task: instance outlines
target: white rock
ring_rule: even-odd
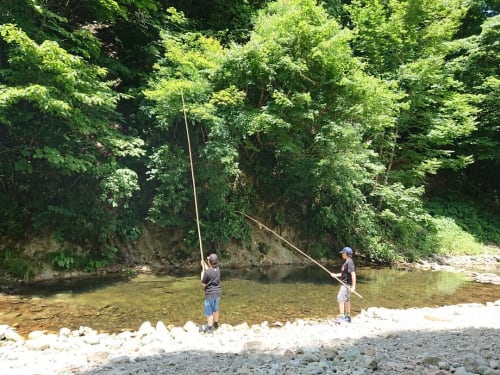
[[[24,338],[20,335],[14,330],[10,328],[9,328],[5,330],[3,334],[4,338],[5,339],[9,341],[20,342],[24,341]]]
[[[438,374],[440,369],[464,375],[473,372],[498,374],[498,352],[500,344],[496,335],[500,327],[500,304],[467,304],[434,308],[400,310],[371,308],[355,317],[352,324],[334,325],[331,320],[286,322],[282,327],[271,326],[265,322],[250,328],[246,322],[237,326],[224,325],[212,335],[189,332],[189,327],[173,327],[169,330],[159,321],[154,329],[147,321],[136,331],[117,334],[98,334],[92,329],[83,327],[79,330],[61,335],[33,333],[26,342],[0,341],[0,367],[9,374],[37,374],[45,365],[53,374],[88,373],[94,375],[108,375],[132,373],[177,373],[182,374],[215,373],[271,374],[276,373],[291,374],[328,373],[365,375],[375,371],[382,374]],[[9,332],[11,328],[0,326],[0,332]],[[436,320],[423,318],[426,316],[441,318]]]
[[[59,336],[68,337],[71,335],[71,330],[68,328],[64,327],[59,330]]]
[[[157,334],[163,337],[169,337],[170,335],[170,334],[167,328],[163,322],[162,321],[158,321],[156,325],[156,330]]]
[[[147,321],[142,323],[138,331],[137,335],[140,337],[147,335],[155,331],[154,330],[154,329],[149,321]]]
[[[188,332],[189,333],[193,333],[198,332],[198,327],[194,322],[190,321],[189,321],[185,323],[183,327],[184,331]]]

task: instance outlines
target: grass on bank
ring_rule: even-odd
[[[473,199],[465,195],[454,192],[446,192],[446,194],[436,195],[426,202],[426,208],[433,217],[433,223],[436,230],[435,249],[433,251],[443,255],[452,256],[490,254],[500,254],[500,219],[498,207],[493,207],[484,201],[478,201],[477,196]],[[486,201],[490,203],[491,199]]]
[[[454,219],[447,217],[435,217],[434,222],[437,230],[436,239],[436,245],[435,252],[441,255],[451,256],[474,255],[484,254],[486,252],[491,251],[489,247],[477,240],[472,234],[467,232],[456,223]]]

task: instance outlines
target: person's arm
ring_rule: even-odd
[[[341,277],[341,273],[330,273],[330,276],[333,278],[337,278]]]
[[[351,292],[354,292],[356,287],[356,274],[355,272],[351,272],[351,276],[352,284],[350,290],[351,288]]]
[[[208,266],[205,261],[202,260],[201,263],[202,269],[200,277],[200,280],[202,281],[202,285],[204,288],[206,284],[203,283],[203,280],[205,272],[208,267]]]

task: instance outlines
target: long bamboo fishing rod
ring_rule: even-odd
[[[189,131],[186,112],[183,94],[181,90],[181,95],[183,111],[187,138],[189,156],[192,180],[193,191],[195,207],[196,219],[200,251],[202,263],[204,260],[202,241],[201,230],[199,222],[199,216],[197,198],[196,185],[194,171],[192,153],[190,141]]]
[[[241,214],[250,220],[256,223],[260,228],[262,227],[268,231],[276,236],[305,257],[317,265],[325,271],[332,277],[336,279],[340,284],[348,286],[338,278],[334,276],[328,269],[304,252],[284,238],[274,231],[265,225],[254,218],[240,211],[235,211]],[[362,299],[364,298],[361,295],[355,291],[352,292]]]

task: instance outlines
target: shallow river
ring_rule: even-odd
[[[125,330],[137,330],[144,321],[150,321],[153,325],[160,320],[167,325],[183,326],[188,320],[199,324],[204,323],[203,308],[203,293],[198,273],[185,276],[141,274],[131,279],[67,282],[56,285],[32,287],[27,291],[14,295],[0,295],[0,324],[8,324],[15,327],[19,333],[26,334],[34,330],[58,331],[62,326],[74,329],[84,326],[107,332],[119,332]],[[318,267],[280,266],[276,267],[239,270],[222,270],[223,295],[221,302],[221,322],[235,325],[245,322],[251,324],[267,321],[271,323],[304,318],[314,319],[331,318],[337,314],[336,296],[339,283]],[[404,271],[392,269],[357,268],[358,281],[357,290],[364,298],[352,296],[353,316],[370,306],[396,308],[450,305],[459,303],[495,301],[500,298],[500,285],[481,284],[468,280],[463,273],[420,271]]]

